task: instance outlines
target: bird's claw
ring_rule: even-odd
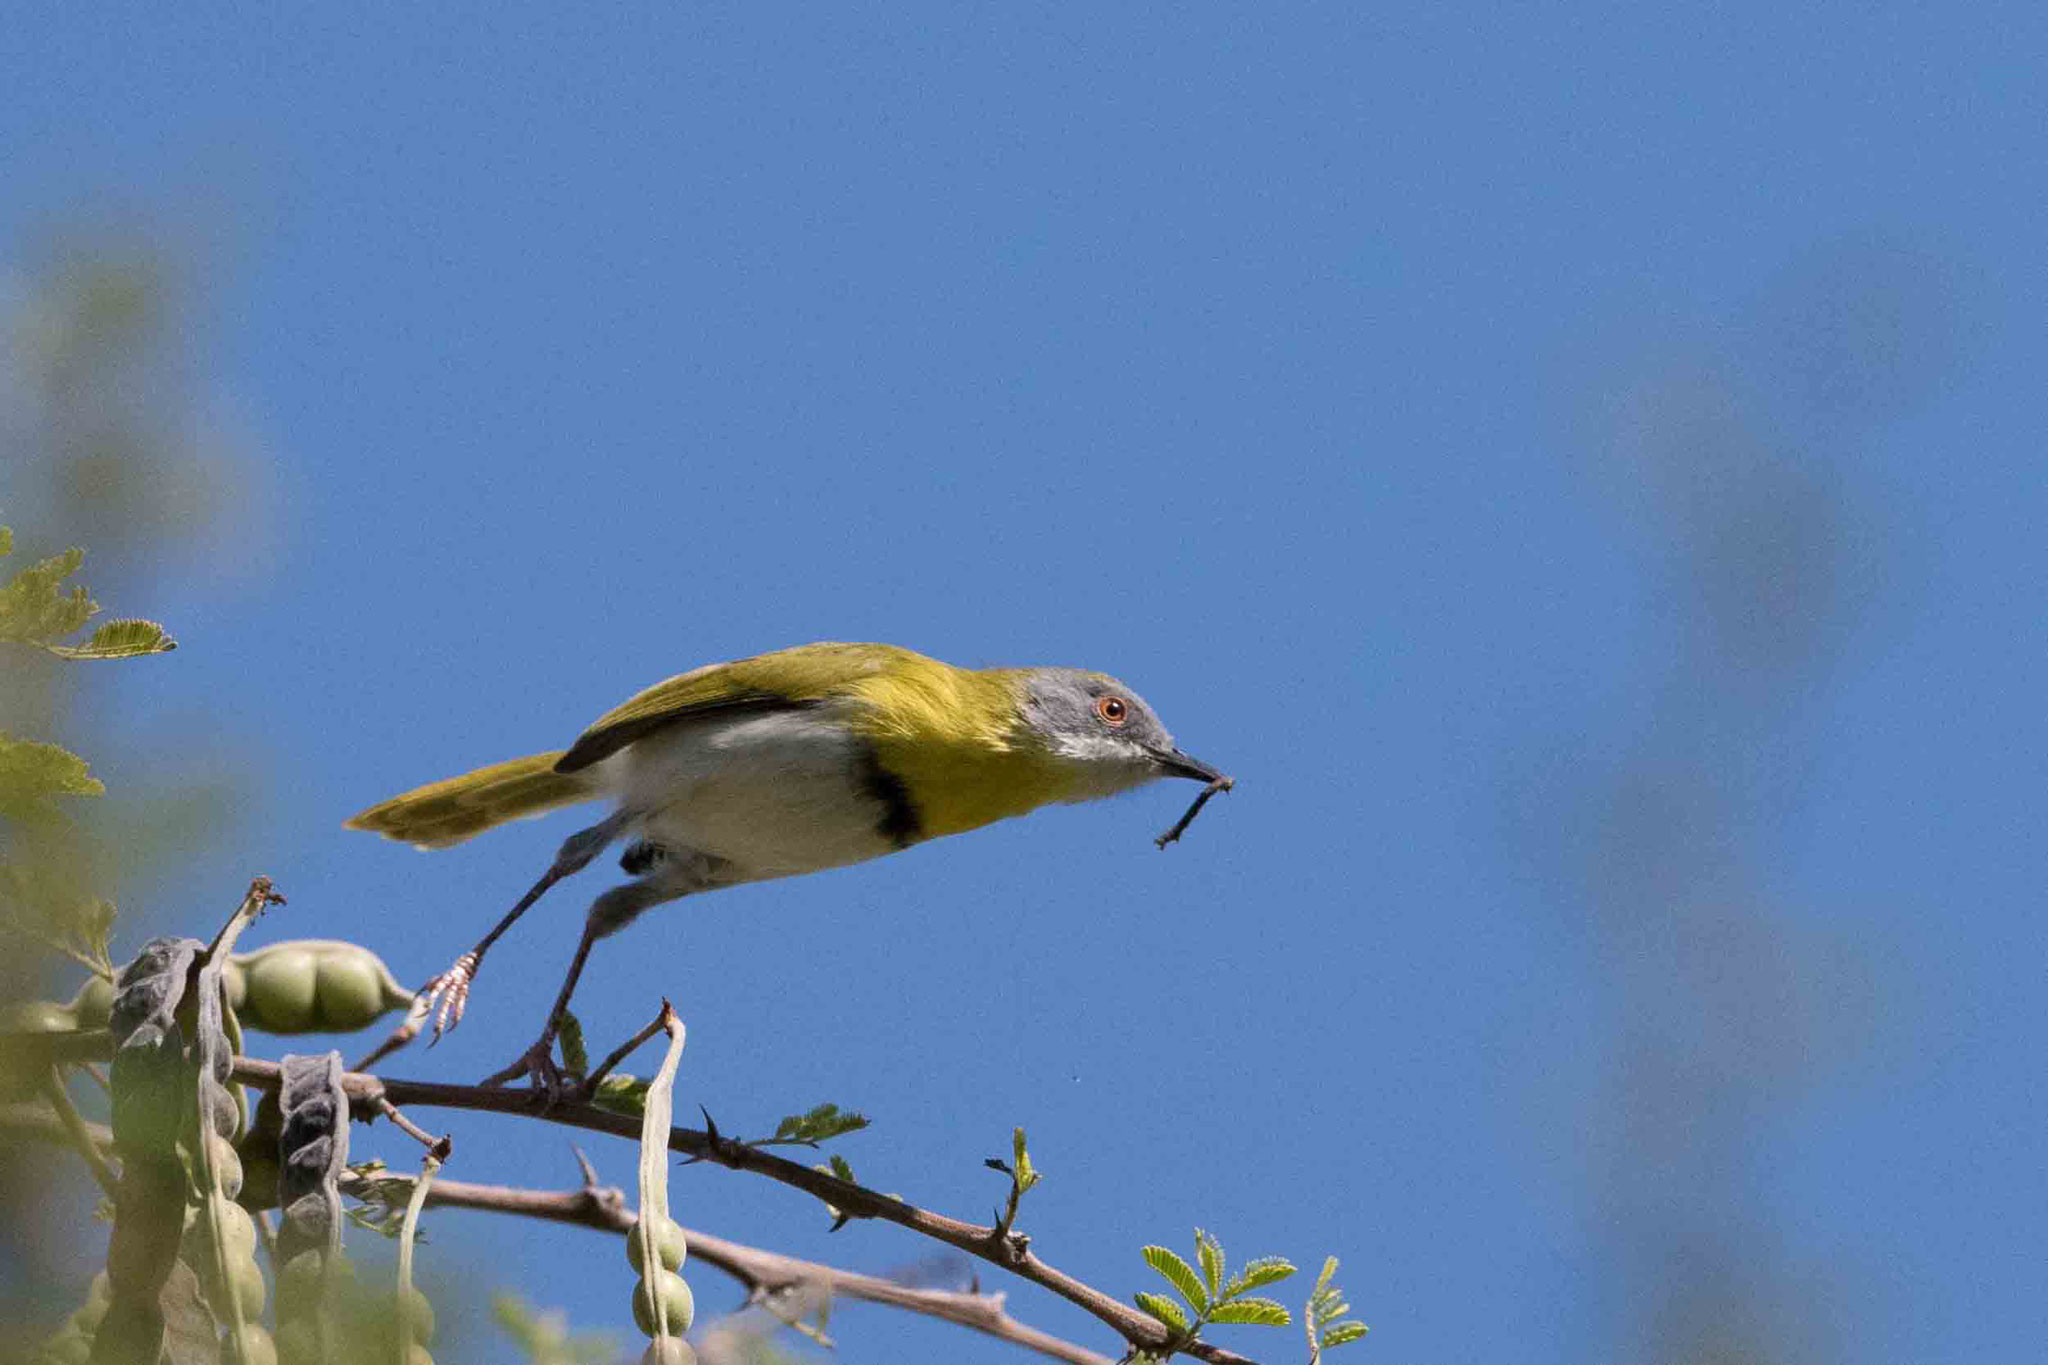
[[[581,1099],[585,1086],[583,1078],[563,1070],[555,1061],[552,1036],[545,1035],[511,1064],[481,1081],[481,1086],[496,1088],[524,1076],[531,1077],[532,1090],[545,1110],[562,1101]]]
[[[429,1045],[437,1043],[445,1032],[451,1031],[460,1023],[463,1016],[478,962],[478,955],[473,951],[464,953],[449,969],[428,980],[422,987],[419,994],[426,1002],[426,1009],[433,1013],[432,1037]]]

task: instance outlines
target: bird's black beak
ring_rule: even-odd
[[[1208,783],[1224,780],[1224,775],[1217,769],[1175,748],[1170,750],[1154,751],[1154,757],[1168,775],[1187,778]]]

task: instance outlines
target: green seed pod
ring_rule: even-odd
[[[274,1337],[274,1346],[279,1360],[295,1362],[314,1362],[322,1359],[317,1324],[311,1316],[278,1321]]]
[[[99,1271],[89,1285],[86,1301],[73,1313],[71,1321],[88,1335],[95,1331],[107,1312],[111,1299],[111,1283],[106,1271]]]
[[[39,1353],[34,1358],[38,1365],[87,1365],[92,1351],[91,1338],[69,1323],[43,1343]]]
[[[641,1365],[697,1365],[697,1356],[692,1347],[679,1336],[665,1336],[651,1339],[641,1358]]]
[[[251,1027],[265,1032],[288,1034],[307,1032],[316,1027],[317,962],[313,952],[299,944],[288,943],[273,945],[251,956],[243,962],[247,985],[245,997],[237,1009]]]
[[[346,953],[330,949],[318,956],[316,1001],[322,1026],[334,1031],[351,1031],[365,1027],[385,1012],[383,984],[379,978],[380,962],[366,950]]]
[[[258,1321],[262,1317],[266,1300],[266,1284],[260,1267],[253,1257],[245,1254],[238,1259],[229,1259],[229,1273],[233,1282],[233,1290],[244,1322]],[[240,1214],[239,1206],[227,1205]]]
[[[405,1316],[410,1327],[412,1340],[416,1344],[431,1342],[435,1333],[436,1323],[435,1311],[427,1297],[417,1286],[412,1286],[407,1297]]]
[[[688,1284],[675,1272],[661,1271],[660,1275],[664,1300],[667,1308],[668,1325],[672,1332],[686,1332],[694,1320],[694,1298]],[[643,1333],[651,1337],[656,1334],[656,1321],[648,1280],[643,1278],[634,1288],[632,1307],[635,1322]]]
[[[238,1205],[228,1204],[222,1206],[217,1212],[224,1254],[231,1265],[239,1259],[253,1258],[257,1237],[254,1221],[250,1214]]]
[[[239,1190],[234,1197],[244,1208],[253,1212],[275,1208],[279,1202],[277,1184],[279,1170],[275,1135],[266,1142],[261,1137],[247,1138],[237,1149],[242,1182]]]
[[[222,1190],[231,1199],[238,1199],[244,1183],[244,1168],[239,1152],[232,1142],[218,1135],[212,1135],[209,1140],[214,1167],[218,1173]]]
[[[247,996],[247,981],[245,961],[251,954],[232,955],[223,965],[222,978],[222,993],[224,1005],[230,1010],[240,1011]]]
[[[70,1003],[81,1029],[95,1029],[107,1027],[115,991],[114,983],[95,974],[87,980]]]
[[[358,944],[340,940],[300,940],[280,942],[230,960],[225,977],[227,999],[251,1028],[279,1035],[318,1031],[351,1031],[365,1027],[387,1012],[411,1005],[413,996],[399,984],[376,954]]]
[[[277,1297],[281,1306],[314,1303],[318,1297],[323,1270],[323,1254],[317,1249],[310,1249],[300,1253],[285,1263],[277,1272]]]
[[[278,1365],[279,1357],[278,1350],[269,1333],[261,1326],[252,1322],[244,1322],[240,1336],[240,1359],[247,1365]],[[236,1356],[230,1355],[227,1359],[234,1360]]]
[[[80,1025],[76,1014],[71,1006],[47,1001],[28,1001],[12,1004],[0,1010],[0,1031],[24,1033],[64,1033],[77,1031]]]
[[[687,1241],[682,1228],[671,1219],[664,1216],[656,1227],[655,1238],[662,1267],[670,1271],[680,1271],[687,1256]],[[626,1252],[629,1263],[636,1272],[644,1271],[641,1235],[637,1219],[634,1227],[628,1230],[625,1240]]]

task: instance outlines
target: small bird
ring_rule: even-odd
[[[1132,690],[1108,675],[1063,667],[964,669],[888,644],[818,643],[702,667],[655,684],[598,719],[568,748],[515,759],[409,791],[359,813],[346,824],[426,849],[446,848],[502,823],[601,798],[614,802],[611,814],[567,838],[541,878],[476,946],[421,988],[437,1039],[460,1022],[480,961],[493,943],[556,882],[582,869],[616,840],[628,840],[619,865],[634,879],[596,897],[565,980],[538,1042],[485,1085],[528,1076],[551,1101],[569,1088],[553,1059],[553,1042],[592,945],[655,906],[693,893],[850,865],[1057,803],[1103,798],[1167,776],[1208,783],[1183,818],[1156,841],[1162,848],[1178,836],[1208,798],[1232,780],[1179,750],[1150,707]]]

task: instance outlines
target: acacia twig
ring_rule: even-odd
[[[1113,1359],[1025,1324],[1006,1314],[1003,1294],[917,1288],[883,1278],[795,1258],[685,1227],[684,1234],[692,1257],[727,1273],[754,1294],[771,1295],[816,1285],[838,1296],[900,1308],[959,1324],[1076,1365],[1113,1365]],[[427,1207],[447,1206],[518,1215],[624,1235],[635,1222],[621,1189],[589,1183],[579,1190],[543,1191],[439,1179],[426,1194]]]
[[[1058,1269],[996,1228],[953,1219],[747,1145],[693,1129],[671,1127],[668,1149],[737,1170],[755,1173],[809,1193],[852,1217],[870,1217],[892,1222],[1004,1268],[1069,1300],[1106,1324],[1132,1345],[1148,1350],[1164,1347],[1173,1336],[1159,1321]],[[377,1112],[376,1101],[518,1114],[544,1121],[637,1140],[640,1120],[567,1100],[541,1112],[534,1109],[528,1092],[343,1073],[342,1087],[366,1115]],[[237,1059],[234,1079],[265,1090],[279,1085],[278,1064],[247,1057]],[[1175,1350],[1219,1365],[1257,1365],[1249,1358],[1207,1341],[1175,1343]]]
[[[670,1012],[664,1000],[664,1010],[634,1035],[606,1056],[583,1080],[580,1088],[583,1095],[587,1096],[593,1094],[599,1082],[615,1068],[629,1054],[664,1028],[664,1021]]]

